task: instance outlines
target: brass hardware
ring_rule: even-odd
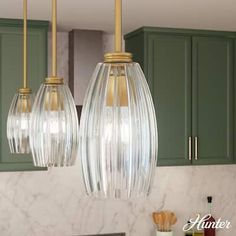
[[[18,93],[21,94],[28,95],[26,94],[31,94],[31,92],[32,92],[30,88],[20,88],[19,90],[18,88]]]
[[[106,105],[109,106],[113,106],[115,102],[121,106],[128,106],[128,99],[127,86],[125,76],[120,76],[116,78],[116,77],[112,75],[112,76],[109,77],[107,92]],[[114,92],[115,84],[116,82],[117,84],[118,101],[114,101],[114,95],[116,92],[115,90]]]
[[[52,0],[52,77],[56,77],[57,75],[57,0]]]
[[[188,140],[188,159],[191,160],[192,160],[192,137],[189,137]]]
[[[45,105],[45,110],[56,111],[63,110],[64,108],[63,102],[61,98],[57,88],[58,88],[55,84],[54,87],[52,87],[51,91],[49,91],[46,93],[44,107]]]
[[[24,0],[23,5],[23,14],[24,18],[23,23],[23,87],[26,88],[27,88],[27,0]]]
[[[46,78],[44,83],[50,85],[50,84],[53,85],[59,85],[64,83],[63,78],[55,77],[51,76],[53,77],[50,77]]]
[[[57,0],[52,0],[52,76],[49,77],[45,79],[44,84],[51,85],[59,85],[64,84],[64,82],[63,78],[59,78],[57,75]]]
[[[18,89],[17,93],[18,93],[19,100],[17,102],[16,111],[21,114],[24,113],[30,113],[31,111],[32,104],[31,103],[31,94],[32,90],[31,89],[27,87],[28,79],[27,66],[28,66],[27,47],[27,4],[27,0],[24,0],[23,3],[23,48],[23,87]]]
[[[115,52],[111,53],[108,53],[104,55],[104,62],[107,63],[128,63],[132,62],[132,54],[130,53],[122,52],[122,0],[115,0],[115,38],[114,42]]]
[[[47,92],[45,96],[45,100],[44,104],[45,110],[56,111],[63,110],[64,108],[63,102],[58,91],[58,86],[64,84],[64,82],[63,78],[59,78],[57,75],[57,0],[52,0],[52,76],[45,78],[44,83],[45,84],[51,86],[50,90]]]
[[[30,93],[26,93],[28,94],[21,94],[21,98],[20,98],[18,103],[17,104],[17,111],[20,113],[30,113],[31,111],[32,105],[30,97],[31,96]]]
[[[115,52],[121,52],[122,50],[122,0],[115,0]]]
[[[24,0],[23,3],[23,88],[19,88],[18,91],[19,96],[19,100],[17,104],[17,111],[20,113],[27,113],[31,112],[31,108],[32,106],[30,96],[31,92],[32,92],[30,88],[27,87],[28,79],[27,67],[28,63],[27,50],[27,8],[27,0]]]
[[[193,138],[195,139],[195,160],[198,160],[198,137]]]
[[[127,63],[132,62],[132,54],[130,53],[125,53],[119,52],[121,53],[106,53],[104,56],[104,62],[107,63],[123,63],[121,62]]]

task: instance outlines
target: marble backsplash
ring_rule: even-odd
[[[81,235],[100,233],[119,232],[126,232],[127,236],[150,236],[155,235],[154,227],[152,222],[151,213],[157,210],[168,209],[174,211],[178,218],[177,223],[174,228],[175,236],[183,236],[182,227],[186,222],[188,217],[196,213],[205,213],[207,209],[206,204],[206,195],[212,195],[214,199],[213,210],[213,215],[218,219],[219,217],[231,221],[232,227],[228,230],[217,231],[217,236],[231,236],[235,234],[236,220],[235,210],[236,202],[236,190],[235,186],[236,176],[236,166],[216,166],[182,167],[157,167],[153,189],[148,199],[144,199],[128,201],[120,200],[98,200],[87,197],[84,190],[81,173],[79,159],[76,166],[67,168],[50,169],[49,171],[37,172],[0,173],[0,236],[58,236]]]
[[[120,232],[126,232],[126,236],[155,236],[155,230],[152,221],[151,213],[158,210],[167,209],[174,211],[178,218],[177,223],[174,228],[175,236],[183,236],[182,228],[190,216],[196,213],[205,213],[207,209],[206,202],[206,195],[213,195],[213,215],[217,218],[227,219],[231,221],[232,227],[228,230],[217,231],[217,236],[232,236],[236,234],[236,165],[222,166],[157,167],[156,172],[153,189],[148,199],[144,199],[128,201],[114,200],[99,200],[88,198],[85,193],[79,160],[77,160],[76,166],[67,168],[57,168],[46,171],[34,172],[24,172],[0,173],[0,236],[71,236],[101,233]],[[58,73],[67,80],[68,76],[68,33],[60,33],[58,40],[58,61]],[[104,35],[104,51],[109,51],[112,46],[111,40],[112,36]],[[79,91],[79,87],[75,90]]]

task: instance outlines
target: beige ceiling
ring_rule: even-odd
[[[155,26],[168,27],[191,28],[226,30],[232,30],[236,31],[236,0],[123,0],[123,27],[125,33],[142,26]],[[113,28],[113,0],[58,0],[58,22],[60,29],[68,31],[75,28],[86,29],[97,29],[106,31],[111,33]],[[29,19],[37,19],[50,20],[50,14],[51,0],[28,0],[29,4]],[[21,18],[22,14],[22,4],[23,0],[0,0],[0,18]]]

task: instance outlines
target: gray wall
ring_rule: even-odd
[[[69,33],[69,85],[77,105],[82,105],[89,82],[93,72],[98,62],[102,62],[103,58],[103,47],[102,49],[103,41],[103,35],[102,31],[82,30],[74,30]]]

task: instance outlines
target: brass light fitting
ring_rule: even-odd
[[[59,85],[64,83],[63,78],[59,78],[57,75],[57,0],[52,0],[52,76],[46,78],[44,83],[50,85]]]
[[[123,63],[121,62],[127,63],[132,62],[132,54],[130,53],[122,52],[122,0],[115,0],[115,46],[115,52],[111,53],[106,53],[104,56],[104,62],[107,63]]]
[[[117,102],[119,103],[121,107],[127,107],[128,105],[128,100],[127,87],[126,83],[125,76],[120,76],[117,82],[117,87],[118,87],[117,91],[118,95],[118,101],[115,101],[115,91],[114,91],[116,80],[115,82],[116,78],[114,76],[110,76],[108,84],[106,101],[106,105],[109,107],[114,106],[114,103]]]
[[[19,94],[23,94],[28,95],[26,94],[31,94],[31,89],[27,87],[28,85],[28,81],[27,64],[28,64],[27,59],[28,61],[27,52],[27,0],[24,0],[23,3],[23,88],[18,89]]]

